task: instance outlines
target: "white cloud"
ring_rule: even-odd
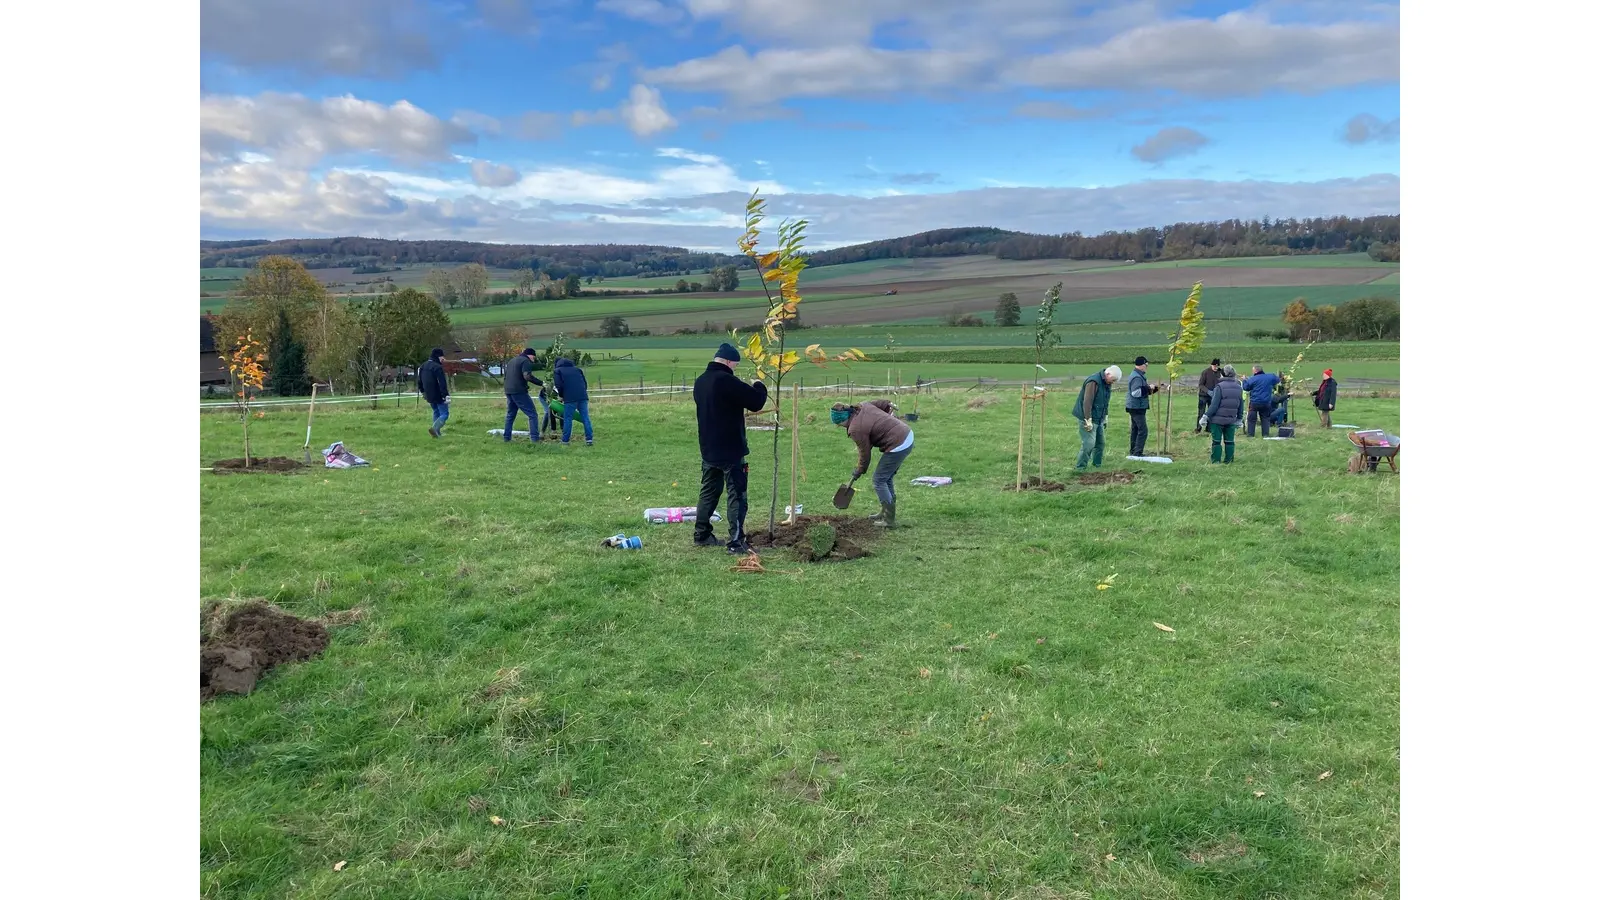
[[[1396,119],[1386,122],[1371,114],[1363,113],[1351,118],[1346,124],[1340,138],[1347,143],[1355,145],[1371,142],[1390,143],[1400,140],[1400,119]]]
[[[1170,91],[1199,96],[1250,96],[1274,89],[1310,93],[1338,87],[1398,80],[1399,67],[1398,25],[1392,6],[1349,4],[1343,19],[1330,19],[1328,5],[1278,0],[1258,10],[1228,13],[1215,19],[1164,17],[1187,4],[1170,0],[1111,3],[1082,12],[1056,0],[998,0],[982,4],[953,0],[686,0],[686,8],[698,19],[718,19],[767,47],[752,52],[741,45],[640,73],[641,80],[668,88],[722,94],[740,103],[774,102],[788,97],[875,96],[899,93],[1030,87],[1065,90]],[[872,39],[895,37],[897,50],[870,46]]]
[[[339,76],[398,78],[411,71],[437,69],[439,58],[433,35],[448,29],[418,0],[201,0],[200,33],[202,54],[215,56],[246,69],[279,69],[310,77]]]
[[[1162,129],[1131,149],[1132,155],[1143,162],[1157,164],[1176,158],[1197,153],[1202,148],[1211,142],[1209,138],[1187,127],[1169,127]]]
[[[622,119],[632,133],[639,137],[645,137],[675,128],[677,123],[662,104],[660,91],[646,85],[636,84],[630,90],[629,96],[622,104],[619,111]]]
[[[616,109],[605,109],[593,111],[575,111],[569,115],[572,126],[579,127],[621,122],[637,137],[644,138],[676,128],[678,123],[664,107],[659,90],[643,84],[636,84],[630,90],[629,94]]]
[[[454,146],[474,143],[477,137],[460,121],[444,121],[403,100],[389,106],[348,96],[315,100],[299,95],[267,92],[255,97],[214,95],[201,97],[201,143],[203,157],[228,159],[246,150],[261,151],[288,166],[310,166],[325,158],[354,153],[373,153],[401,162],[450,160]]]
[[[753,55],[741,46],[731,46],[715,54],[639,73],[642,81],[680,90],[721,93],[742,104],[757,104],[786,98],[890,94],[927,91],[978,84],[992,56],[983,50],[891,50],[862,46],[840,46],[804,49],[779,48],[759,50]]]
[[[481,187],[498,188],[507,187],[516,183],[522,177],[517,169],[513,167],[480,160],[476,160],[471,163],[470,170],[473,183]]]
[[[201,176],[201,225],[207,236],[314,236],[359,235],[405,238],[453,238],[505,242],[581,243],[586,242],[647,243],[727,250],[734,246],[745,199],[756,186],[770,199],[773,215],[810,218],[810,246],[820,249],[950,226],[986,225],[1040,233],[1060,233],[1065,221],[1086,232],[1235,217],[1393,214],[1399,210],[1399,178],[1390,174],[1310,183],[1165,180],[1091,189],[1012,186],[939,193],[903,193],[880,189],[870,196],[798,191],[738,173],[720,158],[679,148],[664,148],[656,153],[662,165],[646,173],[626,174],[573,166],[528,166],[519,181],[503,187],[482,187],[467,177],[451,179],[383,171],[334,170],[321,177],[273,161],[218,166]]]
[[[1234,12],[1213,20],[1190,19],[1161,22],[1134,28],[1099,46],[1033,57],[1013,64],[1006,73],[1012,83],[1057,89],[1173,90],[1201,96],[1249,96],[1276,89],[1308,93],[1367,83],[1399,79],[1399,31],[1388,23],[1359,21],[1320,25],[1276,24],[1260,14]]]

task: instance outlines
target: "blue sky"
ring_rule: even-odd
[[[731,249],[744,196],[760,186],[774,214],[810,217],[815,248],[963,225],[989,225],[1037,232],[1098,231],[1214,218],[1395,213],[1399,203],[1399,41],[1397,4],[1285,0],[1249,4],[1041,0],[462,0],[201,0],[201,225],[204,238],[358,235],[545,243],[634,242]]]

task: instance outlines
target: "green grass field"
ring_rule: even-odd
[[[1106,468],[1141,470],[1135,484],[1048,494],[1001,492],[1015,474],[1016,408],[1009,394],[974,410],[967,394],[923,398],[915,451],[900,476],[902,528],[854,563],[808,564],[766,553],[767,575],[732,574],[726,552],[690,548],[688,526],[646,526],[644,506],[693,503],[698,469],[689,402],[596,402],[596,447],[505,445],[483,433],[501,422],[498,401],[459,401],[444,440],[430,440],[418,407],[318,410],[314,445],[337,438],[373,462],[371,469],[272,476],[201,476],[201,597],[264,597],[303,617],[359,607],[366,617],[336,630],[324,656],[272,672],[253,693],[201,707],[201,874],[203,897],[849,897],[1344,898],[1398,896],[1398,479],[1346,475],[1344,433],[1312,430],[1296,441],[1244,441],[1233,467],[1205,466],[1199,439],[1177,438],[1173,466],[1125,463],[1126,420],[1113,415]],[[846,437],[822,415],[828,399],[806,399],[819,424],[802,425],[807,510],[820,510],[855,458]],[[304,437],[304,412],[271,410],[251,427],[257,454],[296,455]],[[1046,476],[1063,478],[1078,444],[1060,407],[1048,415]],[[200,463],[240,453],[236,418],[203,415]],[[1398,401],[1348,399],[1336,418],[1396,430]],[[752,525],[765,515],[771,445],[752,433]],[[599,539],[619,531],[643,535],[642,552],[602,550]],[[918,474],[952,475],[948,488],[911,487]],[[875,508],[864,489],[850,515]]]

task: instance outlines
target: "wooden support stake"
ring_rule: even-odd
[[[1020,491],[1022,484],[1023,451],[1026,434],[1025,420],[1027,396],[1025,387],[1020,394],[1019,413],[1019,434],[1017,460],[1016,488]]]

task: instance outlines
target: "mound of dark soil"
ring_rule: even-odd
[[[1057,492],[1065,490],[1065,485],[1056,481],[1042,480],[1037,476],[1026,476],[1020,489],[1026,491],[1030,490],[1048,492]],[[1019,489],[1015,483],[1010,483],[1003,489],[1007,491],[1015,491]]]
[[[882,530],[865,517],[851,516],[814,516],[800,515],[794,524],[779,524],[771,538],[764,527],[757,526],[749,530],[748,538],[752,547],[759,549],[771,548],[792,549],[804,560],[816,562],[825,559],[851,560],[870,555],[864,546],[877,539]],[[833,549],[824,556],[818,557],[812,549],[808,531],[812,526],[826,523],[835,529],[837,540]]]
[[[202,629],[200,656],[201,702],[223,693],[249,694],[265,672],[280,664],[314,658],[323,652],[329,639],[326,627],[318,622],[302,620],[262,600],[252,600],[232,610]]]
[[[1110,484],[1126,484],[1131,483],[1137,478],[1137,473],[1133,472],[1116,471],[1103,473],[1090,473],[1079,476],[1076,480],[1079,484],[1093,485]]]
[[[257,473],[261,472],[274,473],[285,473],[304,468],[304,464],[300,461],[285,457],[253,457],[247,468],[243,458],[235,458],[219,460],[212,465],[213,474]]]

